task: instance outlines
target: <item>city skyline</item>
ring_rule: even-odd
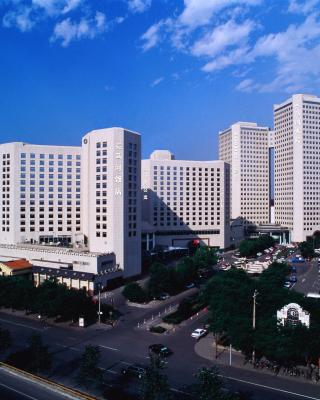
[[[284,102],[293,92],[317,93],[319,89],[319,67],[316,62],[320,32],[316,1],[283,1],[280,7],[276,1],[240,0],[230,2],[213,0],[201,1],[107,1],[98,7],[83,1],[52,0],[36,1],[23,0],[15,2],[4,1],[0,7],[1,34],[0,43],[4,51],[2,58],[0,84],[5,95],[1,100],[2,117],[0,127],[1,142],[22,141],[32,143],[68,145],[80,145],[78,138],[90,130],[111,126],[122,126],[140,132],[144,139],[142,155],[145,159],[154,149],[162,148],[164,143],[181,159],[218,159],[218,132],[236,121],[256,122],[264,126],[273,126],[272,104]],[[241,62],[234,57],[242,53],[246,55]],[[300,58],[311,60],[301,66]],[[230,33],[237,32],[236,39]]]

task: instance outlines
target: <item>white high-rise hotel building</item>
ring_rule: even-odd
[[[233,125],[219,134],[219,159],[223,160],[231,165],[231,218],[235,219],[239,217],[243,217],[247,225],[254,225],[265,224],[269,222],[269,138],[270,132],[269,128],[259,126],[255,123],[243,122],[238,122]]]
[[[56,268],[66,268],[98,274],[106,274],[110,271],[124,271],[124,276],[136,275],[140,273],[141,263],[141,152],[140,135],[121,128],[112,128],[93,131],[84,136],[81,147],[47,146],[12,143],[0,145],[0,195],[1,203],[0,226],[0,257],[25,257],[40,265]],[[60,247],[54,250],[55,245],[64,246],[71,243],[74,247],[68,251]],[[45,247],[50,244],[50,250]]]
[[[165,150],[157,150],[152,153],[150,159],[142,160],[142,196],[143,221],[149,223],[149,231],[154,232],[156,245],[186,247],[192,240],[197,240],[203,244],[225,248],[230,245],[229,204],[230,196],[229,165],[222,161],[206,161],[176,160],[173,154]],[[151,246],[147,238],[147,248]]]
[[[310,95],[296,94],[283,103],[274,106],[275,142],[275,222],[289,228],[291,232],[291,240],[297,242],[305,240],[308,235],[312,235],[315,231],[320,229],[320,177],[319,170],[320,148],[320,98]]]

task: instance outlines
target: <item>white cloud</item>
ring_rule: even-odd
[[[144,12],[151,6],[152,0],[129,0],[128,3],[129,10],[134,13],[140,13]]]
[[[104,32],[106,28],[106,19],[104,14],[100,12],[97,12],[94,18],[89,19],[85,18],[81,18],[79,22],[75,22],[68,18],[56,24],[53,35],[50,41],[61,41],[62,47],[67,47],[71,41],[75,40],[79,40],[85,38],[92,39],[100,33]]]
[[[35,18],[32,17],[32,9],[29,7],[23,7],[16,11],[10,11],[5,14],[2,21],[4,27],[9,28],[13,28],[13,27],[17,28],[22,32],[26,32],[31,30],[35,24],[36,22]]]
[[[238,24],[234,21],[230,20],[224,24],[218,26],[214,28],[211,32],[206,34],[197,41],[192,45],[191,53],[196,56],[208,56],[212,57],[215,56],[223,51],[228,47],[238,45],[242,43],[246,43],[249,36],[255,26],[254,22],[250,20],[246,20],[243,24]]]
[[[164,79],[164,77],[160,77],[156,79],[149,85],[152,87],[152,88],[160,84]]]
[[[35,7],[43,8],[48,15],[65,14],[77,8],[82,2],[82,0],[32,0],[32,5]]]
[[[184,4],[185,6],[183,11],[179,17],[178,20],[182,25],[186,25],[192,28],[208,24],[215,13],[217,13],[222,10],[229,7],[238,5],[253,6],[260,4],[262,0],[184,0]]]
[[[141,36],[141,40],[143,41],[142,47],[143,51],[147,51],[159,44],[162,39],[162,33],[163,28],[167,25],[169,20],[160,20],[159,22],[153,25]]]
[[[298,13],[307,14],[315,10],[317,6],[318,6],[320,1],[318,0],[301,0],[303,1],[295,0],[289,0],[289,4],[288,11],[294,13]]]
[[[249,93],[257,89],[257,87],[253,80],[254,79],[244,79],[236,86],[236,90]]]
[[[251,62],[261,58],[270,58],[275,60],[277,64],[275,78],[266,83],[256,82],[255,86],[258,90],[263,92],[282,91],[290,92],[311,87],[314,83],[320,79],[320,23],[315,15],[309,15],[301,25],[290,25],[286,31],[273,34],[266,35],[260,38],[244,62]]]

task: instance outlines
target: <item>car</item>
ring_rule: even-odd
[[[195,284],[194,283],[190,283],[185,286],[186,289],[190,289],[195,287]]]
[[[139,379],[143,378],[146,374],[147,370],[147,367],[144,366],[139,364],[131,364],[121,370],[122,375],[130,376],[139,378]]]
[[[260,251],[258,254],[257,252],[257,257],[261,257],[263,255]]]
[[[291,266],[291,272],[296,272],[297,270],[296,266]]]
[[[159,297],[158,295],[158,300],[166,300],[170,298],[170,295],[168,293],[162,292],[164,293],[160,293]]]
[[[199,329],[201,328],[194,330],[191,335],[191,337],[198,339],[199,339],[205,336],[208,332],[206,329]]]
[[[290,289],[292,287],[292,283],[288,281],[287,280],[284,284],[284,288],[286,288]]]
[[[162,357],[167,357],[174,353],[172,351],[172,350],[162,344],[153,344],[149,346],[149,354],[155,354]]]
[[[292,283],[296,283],[297,281],[297,276],[295,275],[291,275],[289,279],[290,282]]]

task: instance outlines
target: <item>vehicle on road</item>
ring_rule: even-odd
[[[174,353],[173,352],[173,351],[167,347],[162,344],[153,344],[149,346],[149,354],[155,354],[161,357],[167,357]]]
[[[147,367],[144,366],[139,364],[134,364],[130,365],[126,366],[128,367],[122,368],[121,373],[124,375],[129,376],[136,377],[140,379],[144,376],[146,375]]]
[[[307,296],[309,298],[318,298],[319,299],[320,298],[320,294],[316,293],[308,293]]]
[[[260,251],[258,254],[257,252],[257,257],[261,257],[263,255]]]
[[[286,281],[284,284],[284,288],[286,288],[290,289],[292,287],[292,283],[290,281]]]
[[[195,284],[194,283],[190,283],[185,286],[186,289],[190,289],[195,287]]]
[[[160,293],[159,297],[158,295],[158,300],[166,300],[170,298],[170,295],[169,294],[164,292],[165,293]]]
[[[205,329],[199,329],[201,328],[194,330],[191,335],[191,337],[198,339],[203,338],[201,337],[207,336],[205,335],[209,332]]]
[[[297,276],[295,275],[291,275],[289,279],[290,282],[292,283],[296,283],[297,281]]]
[[[296,266],[291,266],[291,272],[296,272],[297,270]]]

